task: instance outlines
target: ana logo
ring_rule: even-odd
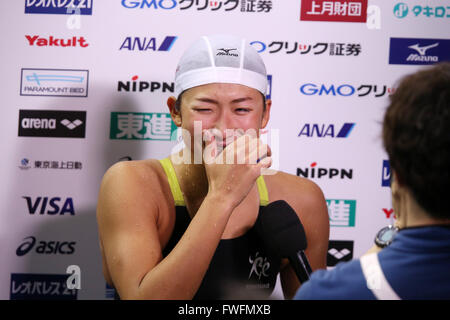
[[[450,40],[440,39],[427,39],[405,38],[390,38],[390,45],[389,64],[408,64],[421,65],[434,64],[443,61],[450,61]]]
[[[408,10],[408,5],[404,3],[399,3],[395,5],[393,10],[394,16],[396,16],[398,18],[403,18],[407,16],[409,9]]]
[[[353,258],[353,245],[354,245],[353,241],[330,241],[329,244],[327,258],[327,266],[332,267],[336,266],[339,262],[344,261],[351,261]]]
[[[327,137],[334,138],[346,138],[349,136],[355,125],[355,123],[345,123],[339,130],[335,136],[335,124],[329,124],[328,125],[322,124],[310,124],[308,123],[303,126],[298,135],[298,137],[304,136],[309,138],[314,137],[323,138]]]
[[[317,164],[318,163],[314,162],[310,164],[310,168],[297,168],[297,176],[301,176],[307,178],[315,178],[319,179],[324,177],[331,179],[335,178],[342,179],[353,179],[353,169],[347,169],[325,168],[320,167],[316,168]]]
[[[394,212],[394,209],[392,208],[383,208],[382,210],[386,217],[387,218],[389,219]],[[395,213],[393,217],[395,218]]]
[[[163,93],[168,92],[174,93],[174,82],[169,83],[165,82],[161,82],[151,81],[152,82],[144,81],[136,81],[140,78],[136,75],[131,78],[132,81],[125,81],[127,82],[119,81],[118,84],[118,91],[120,92],[124,91],[125,92],[141,92],[145,91],[154,92],[160,89]]]
[[[367,19],[368,0],[343,0],[339,1],[319,0],[301,0],[301,9],[300,20],[307,21],[319,21],[342,22],[357,22],[364,23]]]
[[[30,46],[35,46],[35,45],[40,47],[44,46],[57,47],[76,47],[78,46],[84,48],[89,46],[86,40],[83,36],[79,37],[74,36],[70,38],[64,39],[60,38],[56,38],[52,36],[47,37],[49,38],[41,37],[38,35],[31,36],[26,34],[26,38]]]
[[[71,242],[63,241],[64,242],[56,241],[39,241],[35,251],[38,254],[65,254],[69,255],[75,252],[75,247],[76,242],[72,241]],[[22,256],[28,253],[33,249],[36,242],[36,238],[32,236],[24,238],[24,242],[17,248],[16,253],[17,256]]]
[[[62,198],[58,197],[48,198],[50,197],[38,197],[34,200],[28,196],[21,197],[26,200],[28,210],[29,214],[34,215],[37,211],[41,215],[45,214],[50,215],[62,215],[66,214],[75,215],[74,205],[72,198],[66,198],[62,204]]]
[[[88,70],[51,69],[37,69],[23,68],[21,73],[21,89],[20,94],[26,96],[47,96],[70,97],[87,97],[88,89]]]
[[[217,54],[215,55],[220,56],[230,56],[236,57],[240,56],[236,53],[230,52],[237,50],[236,48],[230,49],[220,48],[222,49],[217,49],[219,50]]]
[[[166,141],[176,140],[176,136],[177,128],[175,124],[168,113],[141,113],[119,112],[112,112],[111,115],[110,139],[135,140],[168,140]]]
[[[266,273],[270,268],[270,263],[266,257],[259,256],[259,252],[257,252],[254,257],[250,256],[249,257],[249,262],[252,266],[248,277],[249,280],[254,273],[258,278],[258,280],[260,280],[262,276],[267,277],[270,275]]]
[[[330,222],[330,226],[335,227],[355,227],[356,204],[356,200],[341,200],[329,199],[331,200],[326,200],[328,208],[329,218]]]
[[[11,273],[10,296],[10,300],[76,300],[77,296],[78,290],[74,289],[69,289],[67,286],[67,281],[70,275],[68,274],[37,274]]]
[[[136,51],[134,50],[145,51],[149,50],[152,51],[169,51],[175,42],[178,37],[174,36],[166,36],[165,38],[159,46],[157,46],[158,41],[153,37],[126,37],[121,46],[118,50],[123,50]]]
[[[382,167],[382,187],[390,187],[391,181],[391,173],[390,164],[388,160],[383,160]]]
[[[85,138],[86,118],[86,112],[80,111],[65,111],[43,110],[19,110],[19,136],[28,137],[51,137],[74,138]]]
[[[72,14],[73,10],[77,10],[75,14],[84,15],[92,15],[92,0],[75,0],[67,1],[61,0],[57,1],[33,0],[25,0],[25,14]]]

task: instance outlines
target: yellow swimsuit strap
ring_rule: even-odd
[[[185,206],[184,197],[177,179],[173,165],[169,158],[166,158],[159,160],[167,176],[170,187],[176,206]],[[263,176],[259,176],[256,181],[260,199],[260,206],[266,206],[269,202],[268,192]]]

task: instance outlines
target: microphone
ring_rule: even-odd
[[[269,252],[282,258],[288,258],[300,282],[303,283],[308,280],[312,270],[304,252],[307,247],[307,242],[304,229],[302,223],[293,209],[285,200],[279,200],[268,204],[262,209],[259,221],[258,229],[265,245]]]

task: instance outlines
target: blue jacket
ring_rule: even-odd
[[[450,299],[450,226],[430,226],[428,227],[417,227],[400,230],[391,245],[378,253],[378,259],[383,272],[389,284],[401,299]],[[296,294],[294,298],[298,300],[311,299],[334,299],[345,300],[349,299],[366,300],[376,299],[372,292],[367,286],[359,260],[339,263],[332,271],[320,270],[313,273],[309,281],[303,284]]]

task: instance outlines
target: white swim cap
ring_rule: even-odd
[[[263,61],[258,53],[245,39],[241,39],[230,35],[214,35],[212,36],[205,36],[192,44],[185,52],[181,58],[176,70],[175,81],[175,95],[178,99],[179,94],[185,90],[197,86],[212,83],[230,83],[246,85],[259,91],[265,96],[267,88],[267,80],[266,69]]]

